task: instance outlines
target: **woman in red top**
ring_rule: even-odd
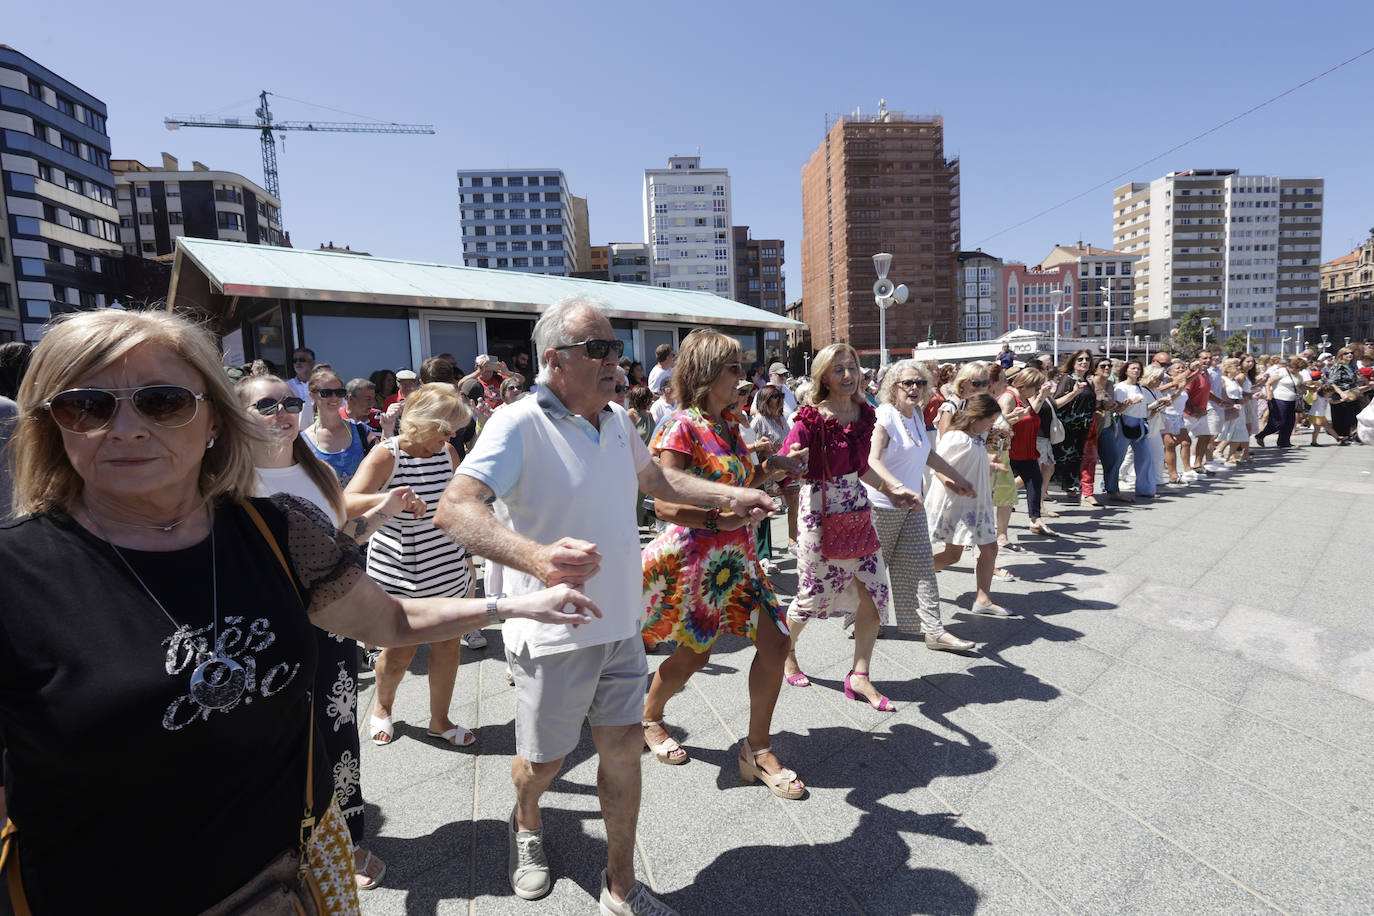
[[[1058,536],[1042,522],[1041,510],[1045,479],[1041,469],[1039,452],[1036,441],[1040,434],[1039,410],[1054,388],[1043,373],[1033,368],[1024,368],[1010,377],[1011,385],[1002,396],[1004,414],[1011,414],[1013,410],[1022,410],[1025,414],[1014,424],[1010,453],[1011,470],[1021,481],[1026,491],[1030,532],[1048,536]]]
[[[819,351],[812,364],[813,387],[780,451],[789,456],[809,455],[800,495],[800,532],[797,540],[798,590],[787,612],[793,647],[785,666],[786,681],[793,686],[810,686],[795,657],[795,646],[807,621],[842,613],[855,627],[854,663],[844,683],[846,697],[865,701],[877,711],[895,711],[894,705],[871,684],[869,669],[878,627],[891,614],[891,586],[876,536],[872,536],[873,552],[855,559],[828,558],[822,554],[822,514],[829,516],[861,511],[871,507],[862,481],[885,493],[899,509],[920,506],[920,498],[869,455],[876,413],[863,396],[858,355],[848,344],[833,344]],[[855,590],[858,596],[857,608],[851,602]]]

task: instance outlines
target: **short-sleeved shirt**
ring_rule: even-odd
[[[1274,366],[1269,372],[1269,377],[1273,380],[1272,387],[1273,397],[1278,400],[1289,402],[1296,401],[1300,391],[1298,375],[1285,366]]]
[[[808,468],[803,476],[808,480],[819,481],[824,476],[835,478],[855,473],[861,476],[867,471],[872,430],[876,422],[876,412],[870,405],[862,404],[855,420],[843,427],[834,417],[826,417],[814,406],[804,406],[798,412],[796,420],[780,450],[784,454],[789,453],[794,443],[809,450]]]
[[[917,412],[910,418],[903,416],[892,404],[883,403],[876,409],[876,425],[884,430],[888,438],[888,443],[881,457],[883,466],[909,489],[918,494],[923,492],[923,476],[931,449],[931,443],[924,427],[924,418]],[[870,502],[883,508],[895,508],[887,496],[865,483]]]
[[[567,536],[595,543],[602,558],[600,570],[583,588],[604,615],[578,627],[545,624],[530,620],[507,620],[503,636],[510,651],[538,657],[622,640],[639,633],[642,613],[642,573],[637,523],[638,475],[651,461],[649,451],[624,408],[610,403],[599,414],[599,429],[582,416],[570,412],[548,386],[541,386],[535,395],[510,404],[491,416],[476,444],[456,473],[481,481],[500,499],[514,531],[543,545]],[[529,594],[545,587],[534,575],[507,566],[502,582],[508,594]]]
[[[1185,389],[1187,400],[1185,411],[1189,416],[1202,416],[1208,408],[1210,400],[1211,384],[1207,372],[1198,372],[1187,384]]]

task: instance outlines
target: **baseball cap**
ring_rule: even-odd
[[[754,387],[752,382],[747,379],[740,379],[736,386],[737,391],[752,389]]]
[[[769,367],[769,373],[778,375],[789,376],[790,372],[785,365],[780,362],[774,362]]]
[[[395,376],[398,381],[405,380],[418,380],[417,374],[413,371],[409,369],[401,369],[395,373]]]

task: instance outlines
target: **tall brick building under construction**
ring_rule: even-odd
[[[960,247],[958,160],[945,158],[942,117],[909,115],[880,106],[877,113],[839,116],[802,170],[803,230],[802,251],[803,319],[810,327],[813,347],[820,348],[837,341],[846,341],[861,351],[879,348],[879,313],[871,290],[876,278],[871,256],[883,250],[893,255],[889,278],[911,289],[908,303],[890,309],[887,316],[887,344],[895,356],[930,336],[942,344],[959,340],[955,265]]]

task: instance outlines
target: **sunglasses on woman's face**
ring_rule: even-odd
[[[304,402],[300,397],[288,396],[279,401],[271,398],[262,398],[250,406],[263,416],[272,416],[280,410],[290,414],[298,414],[302,412]]]
[[[317,395],[322,398],[338,397],[342,398],[347,396],[347,392],[346,388],[341,387],[337,388],[319,388],[314,390]]]
[[[988,388],[991,383],[987,380],[970,380],[968,383],[971,388],[980,389]]]
[[[157,385],[144,387],[110,389],[88,388],[72,389],[59,393],[42,405],[60,427],[72,432],[87,433],[102,430],[109,426],[117,411],[119,401],[129,401],[141,416],[159,426],[167,428],[179,428],[191,422],[198,412],[199,402],[205,397],[182,386],[170,385]],[[132,392],[125,396],[114,395],[116,391]]]
[[[916,379],[904,379],[896,382],[897,385],[908,391],[928,387],[928,381],[920,377]]]

